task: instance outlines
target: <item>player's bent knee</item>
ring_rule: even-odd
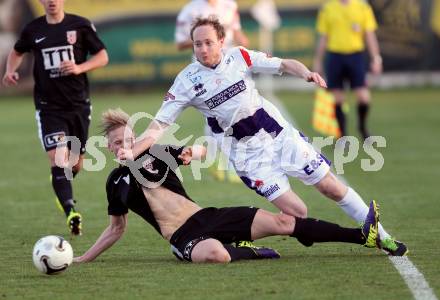
[[[210,249],[207,254],[205,262],[214,263],[227,263],[231,261],[231,258],[229,254],[225,248],[221,247],[215,247],[217,248]]]
[[[294,219],[294,217],[292,216],[281,213],[275,216],[276,220],[276,221],[279,232],[276,234],[291,234],[293,229]]]

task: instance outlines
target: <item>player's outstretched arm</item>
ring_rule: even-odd
[[[15,49],[12,49],[9,54],[7,60],[6,71],[3,78],[3,83],[5,86],[9,86],[18,85],[19,75],[16,71],[22,63],[24,54],[16,51]]]
[[[119,216],[110,216],[110,225],[105,229],[101,235],[97,240],[94,245],[81,256],[73,258],[75,263],[81,263],[93,261],[93,260],[110,247],[121,238],[125,230],[127,223],[127,214]]]
[[[62,61],[60,68],[61,72],[65,75],[78,75],[95,69],[107,65],[108,61],[109,61],[107,51],[103,49],[81,64],[76,64],[72,61]]]
[[[305,65],[298,61],[293,59],[283,59],[281,63],[280,71],[284,73],[285,72],[295,76],[301,77],[304,79],[308,82],[312,82],[316,84],[318,86],[323,88],[327,88],[327,85],[325,81],[319,74],[315,72],[311,72]]]

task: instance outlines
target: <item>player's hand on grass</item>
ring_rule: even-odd
[[[192,147],[185,147],[182,151],[178,158],[181,159],[184,165],[189,165],[192,159]]]
[[[79,65],[76,64],[72,61],[63,61],[60,66],[60,70],[63,75],[77,75],[82,73],[82,70]]]
[[[327,88],[327,85],[325,81],[318,73],[314,72],[309,72],[305,74],[304,77],[307,82],[312,82],[322,88]]]
[[[6,86],[13,86],[18,84],[19,76],[20,75],[16,72],[10,72],[5,74],[3,78],[3,84]]]

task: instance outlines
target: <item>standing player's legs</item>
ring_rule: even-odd
[[[343,106],[345,98],[344,91],[341,89],[335,89],[334,88],[330,89],[330,91],[333,95],[335,100],[335,116],[337,120],[341,133],[341,136],[345,136],[347,135],[346,124],[346,118],[345,114],[343,110]]]
[[[358,111],[358,127],[362,137],[364,140],[370,136],[369,132],[367,128],[367,118],[370,106],[370,100],[371,98],[370,93],[367,87],[361,87],[355,89],[355,93],[357,98],[358,104],[357,113]]]
[[[358,105],[357,109],[358,117],[358,128],[360,132],[361,136],[364,140],[369,137],[369,133],[367,129],[366,122],[370,104],[370,93],[367,86],[366,77],[366,72],[367,72],[363,53],[354,53],[346,57],[346,63],[351,89],[355,91],[356,96]]]
[[[346,127],[346,117],[343,111],[344,95],[343,86],[345,74],[346,70],[344,66],[345,55],[341,54],[328,52],[326,55],[325,65],[325,69],[327,81],[328,89],[333,95],[335,100],[335,114],[339,127],[341,131],[341,135],[344,136],[347,134]]]
[[[65,170],[68,166],[68,162],[67,160],[69,153],[67,146],[63,146],[47,151],[49,161],[51,168],[51,176],[52,186],[59,202],[61,205],[67,218],[73,209],[74,211],[74,204],[73,193],[71,181],[67,178]]]
[[[67,176],[71,168],[74,177],[79,170],[82,163],[81,156],[77,154],[77,159],[68,159],[71,154],[66,141],[66,137],[73,133],[70,124],[71,115],[69,112],[51,111],[37,111],[36,115],[39,131],[39,135],[43,146],[47,153],[51,169],[51,182],[58,201],[62,208],[67,218],[67,224],[72,233],[76,235],[81,234],[81,215],[75,211],[75,202],[73,197],[73,193],[71,179]],[[69,161],[74,161],[76,166],[69,166]]]
[[[67,161],[69,152],[65,139],[69,132],[69,127],[65,114],[58,111],[37,111],[36,116],[40,139],[44,149],[46,150],[51,169],[51,178],[52,186],[59,202],[63,209],[67,217],[74,205],[73,195],[71,183],[66,176],[65,169],[68,165]]]

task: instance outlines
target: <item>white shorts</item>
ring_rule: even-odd
[[[312,185],[318,183],[330,170],[330,161],[314,149],[311,144],[307,142],[305,137],[301,135],[299,131],[290,126],[282,131],[277,137],[273,138],[262,135],[258,136],[259,141],[251,141],[252,146],[248,147],[243,146],[242,151],[236,151],[230,158],[235,168],[237,173],[246,185],[260,195],[271,201],[275,199],[290,189],[288,175],[300,179],[305,185]]]

